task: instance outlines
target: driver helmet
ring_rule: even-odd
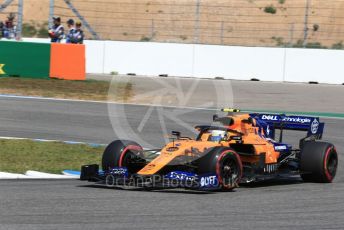
[[[227,133],[223,130],[212,130],[211,133],[211,141],[217,142],[222,140],[225,136],[225,133]]]

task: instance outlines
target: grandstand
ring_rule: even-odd
[[[342,13],[344,9],[344,0],[333,0],[329,1],[319,0],[71,0],[74,5],[97,33],[101,39],[112,40],[147,41],[191,43],[255,46],[296,46],[342,48],[342,42],[344,38],[344,17]],[[31,0],[25,1],[24,12],[24,22],[29,23],[33,21],[43,23],[47,21],[49,10],[49,0]],[[61,16],[65,22],[69,17],[76,18],[63,0],[55,0],[55,14]],[[92,38],[91,34],[87,33],[88,38]]]

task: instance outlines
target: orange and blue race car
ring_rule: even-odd
[[[338,156],[334,144],[318,141],[323,137],[324,123],[319,121],[319,117],[314,117],[278,114],[255,113],[245,114],[236,109],[223,109],[227,114],[221,117],[213,115],[213,125],[202,125],[194,127],[198,132],[197,138],[183,137],[178,131],[172,131],[172,141],[160,149],[152,150],[145,150],[137,142],[126,140],[117,140],[108,145],[104,152],[101,165],[103,171],[99,171],[99,164],[82,166],[80,179],[96,182],[110,186],[130,186],[148,188],[181,188],[203,190],[232,190],[240,184],[281,177],[300,175],[305,182],[331,183],[335,177],[338,163]],[[303,131],[307,133],[305,137],[300,140],[298,148],[294,148],[289,144],[283,142],[283,135],[285,130]]]

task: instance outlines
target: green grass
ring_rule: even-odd
[[[13,77],[0,77],[0,94],[9,94],[29,96],[33,96],[48,97],[70,99],[93,100],[105,101],[108,100],[108,94],[110,83],[111,82],[89,80],[83,81],[72,81],[52,79],[36,79]],[[116,90],[119,91],[116,95],[120,95],[122,100],[129,99],[132,95],[132,83],[117,83]]]
[[[90,164],[98,164],[101,162],[101,158],[104,148],[102,147],[91,147],[87,145],[74,145],[57,142],[36,142],[28,140],[0,140],[0,171],[5,172],[20,173],[24,173],[28,170],[33,170],[51,173],[61,173],[61,171],[66,169],[71,170],[80,170],[81,165]]]

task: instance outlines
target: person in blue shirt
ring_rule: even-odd
[[[61,41],[64,37],[64,28],[62,24],[61,23],[61,18],[59,17],[53,17],[53,24],[52,28],[49,29],[49,37],[51,38],[51,42],[54,43],[60,43]]]
[[[4,32],[5,26],[3,22],[1,20],[0,22],[0,40],[3,36],[4,38]]]
[[[74,25],[75,24],[73,19],[69,19],[67,22],[67,25],[69,30],[67,35],[66,36],[66,43],[73,43],[74,35],[76,33],[76,29]]]
[[[82,25],[81,22],[77,22],[75,23],[76,27],[75,30],[72,36],[71,43],[76,44],[83,44],[84,37],[84,33],[82,29],[81,28]]]
[[[11,39],[15,39],[16,37],[16,27],[14,23],[15,15],[14,13],[10,13],[5,22],[5,23],[0,22],[1,35],[0,38],[2,37],[4,38]]]

